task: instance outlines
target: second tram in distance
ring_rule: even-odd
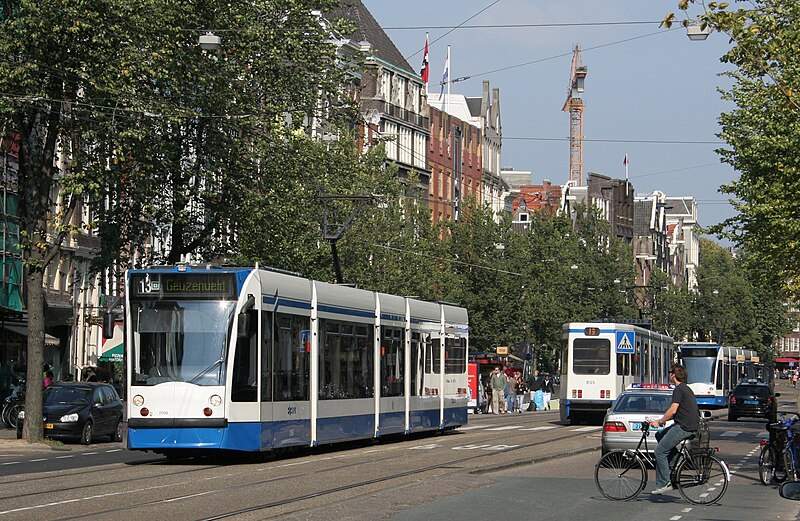
[[[678,344],[678,359],[687,369],[687,383],[694,392],[699,406],[709,408],[720,408],[727,407],[730,393],[741,379],[754,379],[770,384],[773,378],[771,366],[764,366],[757,351],[708,343],[692,343]]]
[[[225,268],[178,266],[128,271],[126,275],[126,342],[128,425],[128,449],[159,452],[171,457],[216,450],[262,451],[295,446],[310,446],[399,434],[450,429],[467,422],[467,367],[468,335],[467,310],[453,305],[412,299],[315,281],[277,271],[256,268]]]
[[[667,383],[670,366],[674,360],[674,342],[672,338],[633,324],[595,322],[591,323],[567,323],[562,327],[560,398],[560,418],[573,424],[590,420],[600,420],[620,392],[633,383]]]

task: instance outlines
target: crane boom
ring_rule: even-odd
[[[583,185],[582,173],[583,115],[584,105],[580,95],[584,92],[584,82],[588,71],[586,67],[581,64],[581,53],[579,45],[575,45],[574,49],[566,101],[561,111],[569,111],[570,121],[570,163],[569,180],[575,182],[579,186]]]

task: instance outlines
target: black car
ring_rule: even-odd
[[[51,385],[44,390],[43,401],[43,433],[45,437],[54,438],[75,439],[86,445],[90,444],[95,436],[109,435],[113,441],[123,441],[123,403],[114,387],[104,383],[82,382],[59,382]],[[22,422],[19,421],[17,435],[21,437]]]
[[[729,398],[729,404],[728,421],[735,421],[740,417],[757,417],[766,418],[769,422],[773,423],[777,421],[777,398],[781,393],[774,393],[771,387],[767,384],[760,382],[751,380],[740,382],[734,389]]]

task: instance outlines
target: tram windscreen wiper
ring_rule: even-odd
[[[221,367],[221,365],[225,360],[223,356],[213,363],[208,367],[199,373],[187,383],[196,383],[203,377],[217,367]]]

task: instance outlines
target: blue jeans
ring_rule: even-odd
[[[670,482],[670,465],[675,462],[678,454],[676,447],[681,441],[692,436],[694,433],[686,431],[677,424],[673,424],[672,426],[662,431],[656,433],[656,438],[658,444],[654,452],[656,461],[656,487],[659,488],[664,486]]]

